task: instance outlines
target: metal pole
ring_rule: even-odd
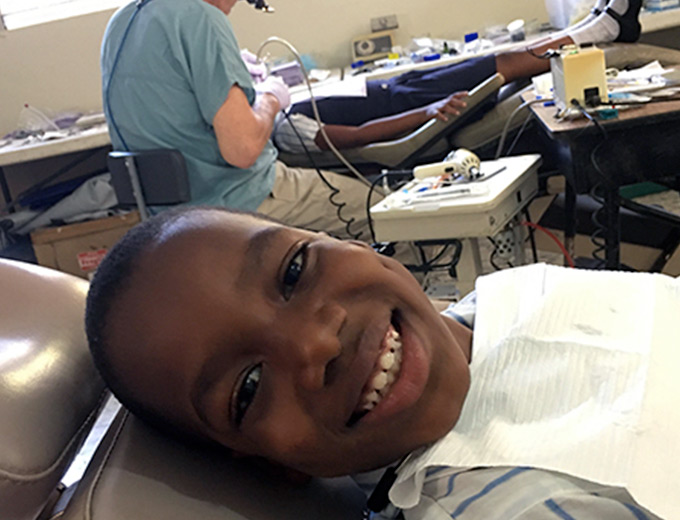
[[[140,215],[142,221],[147,220],[149,215],[144,198],[140,180],[133,157],[129,156],[125,158],[125,164],[129,174],[132,186],[133,193]]]

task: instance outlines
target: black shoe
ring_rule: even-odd
[[[618,42],[631,43],[635,42],[639,39],[641,32],[641,25],[639,21],[639,15],[642,5],[642,0],[629,0],[629,5],[625,14],[621,15],[615,11],[610,7],[605,7],[604,12],[610,16],[618,23],[620,31],[618,37],[613,41]]]

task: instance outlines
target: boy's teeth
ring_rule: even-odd
[[[387,384],[387,376],[385,372],[379,372],[372,380],[372,385],[374,389],[378,390],[382,390]]]
[[[382,399],[389,391],[390,388],[398,376],[401,365],[402,355],[402,345],[399,333],[392,326],[386,335],[386,337],[383,344],[387,347],[377,360],[373,375],[363,393],[360,402],[357,412],[372,410]]]
[[[379,358],[380,366],[383,370],[389,370],[393,365],[395,361],[395,356],[393,352],[388,352]]]
[[[377,403],[380,399],[380,395],[377,391],[373,391],[367,395],[364,401],[368,404],[373,404]]]

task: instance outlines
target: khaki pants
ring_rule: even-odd
[[[359,239],[370,243],[371,239],[368,227],[366,209],[366,199],[370,188],[356,178],[322,170],[323,175],[334,188],[338,190],[337,194],[323,182],[316,170],[305,168],[291,168],[278,161],[276,167],[276,179],[271,193],[259,207],[258,212],[272,217],[289,225],[314,230],[321,230],[342,238],[353,238],[360,234]],[[374,192],[371,199],[373,205],[381,199],[380,193]],[[348,233],[347,223],[351,221]],[[343,204],[342,208],[337,208],[338,204]]]

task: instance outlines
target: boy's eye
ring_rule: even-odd
[[[259,364],[246,371],[236,389],[235,395],[232,401],[232,408],[233,420],[236,426],[240,427],[246,412],[253,401],[259,385],[263,365]]]
[[[290,260],[283,273],[281,283],[281,288],[284,299],[286,300],[290,299],[295,288],[303,273],[305,265],[307,246],[308,244],[304,243],[297,251]]]

